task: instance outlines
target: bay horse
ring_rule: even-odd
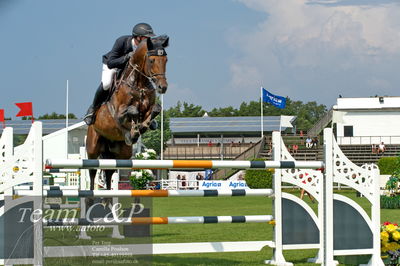
[[[87,128],[86,148],[89,159],[130,159],[132,155],[132,144],[136,143],[140,135],[146,132],[152,121],[161,111],[161,106],[156,103],[156,91],[162,95],[166,92],[168,85],[166,78],[166,70],[167,56],[165,49],[168,45],[169,41],[169,37],[165,35],[153,38],[148,38],[140,43],[124,69],[113,93],[108,102],[102,104],[95,114],[95,122]],[[115,170],[105,170],[106,184],[107,189],[111,189],[111,176]],[[90,190],[94,190],[94,181],[97,170],[89,170],[90,178]]]

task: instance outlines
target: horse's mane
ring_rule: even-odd
[[[136,49],[136,50],[133,57],[133,62],[137,64],[141,62],[144,58],[145,53],[148,51],[147,48],[147,44],[145,40],[143,41],[141,41]]]

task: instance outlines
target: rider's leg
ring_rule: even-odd
[[[110,69],[106,66],[108,65],[103,64],[102,79],[102,81],[100,85],[95,94],[95,96],[92,104],[89,108],[86,115],[85,114],[84,120],[87,125],[89,125],[93,124],[95,119],[94,114],[101,105],[106,99],[108,95],[108,89],[111,87],[112,81],[113,76],[116,71],[115,69]]]
[[[102,82],[96,91],[94,99],[92,104],[87,111],[87,113],[84,118],[85,123],[88,125],[90,125],[94,123],[94,114],[96,111],[106,99],[108,94],[108,91],[103,89],[103,84]]]

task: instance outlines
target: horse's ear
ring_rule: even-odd
[[[154,48],[151,38],[147,38],[147,47],[148,51],[150,51],[154,49]]]
[[[165,47],[163,48],[168,47],[169,43],[169,37],[167,37],[164,41],[162,45],[162,47]]]

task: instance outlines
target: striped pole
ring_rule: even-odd
[[[79,186],[60,186],[56,185],[50,186],[47,185],[43,186],[43,188],[44,191],[51,190],[78,190],[79,188]],[[14,187],[14,190],[18,191],[23,190],[32,190],[33,186],[25,185],[20,186]]]
[[[45,172],[48,173],[79,173],[80,171],[80,169],[45,169]]]
[[[55,220],[43,218],[43,224],[46,226],[79,226],[102,225],[119,225],[142,224],[198,224],[221,223],[265,223],[270,221],[273,219],[272,215],[249,215],[245,216],[200,216],[178,217],[144,217],[122,218],[118,220],[99,218],[95,218],[91,221],[86,219],[72,218],[68,218]]]
[[[200,169],[223,168],[246,169],[267,169],[269,168],[280,169],[284,168],[313,169],[323,168],[324,164],[322,161],[242,161],[222,160],[218,161],[206,160],[132,160],[96,159],[50,159],[46,161],[46,169],[56,168],[60,169],[67,168],[92,169]]]
[[[273,189],[233,189],[229,190],[43,190],[43,197],[204,197],[235,196],[269,196],[273,195]],[[19,196],[34,196],[33,191],[27,190],[18,190],[14,193]]]
[[[64,209],[80,209],[80,204],[47,204],[49,205],[44,204],[43,207],[45,209],[59,210]]]

